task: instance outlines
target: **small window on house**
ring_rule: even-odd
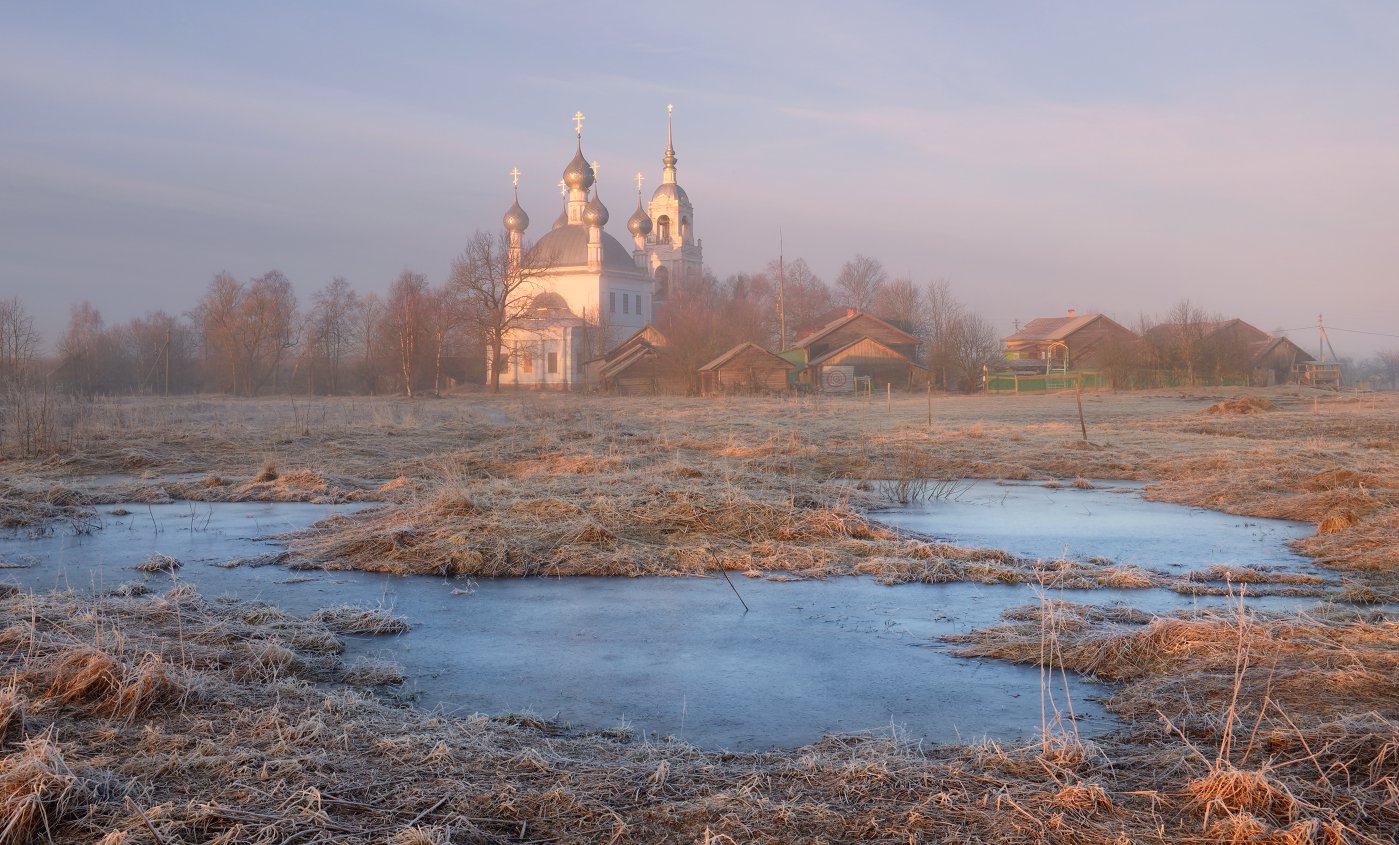
[[[640,315],[644,314],[643,305],[643,294],[638,293],[636,296],[636,313]]]
[[[616,292],[609,292],[609,307],[610,313],[616,313]]]
[[[547,373],[554,374],[558,373],[559,369],[558,352],[549,352],[547,355]]]
[[[630,314],[630,294],[626,293],[623,293],[623,314]]]

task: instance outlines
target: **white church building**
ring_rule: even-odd
[[[631,249],[605,230],[611,216],[598,193],[596,173],[581,150],[582,113],[575,114],[577,141],[575,154],[562,173],[563,210],[552,226],[527,252],[548,269],[537,280],[527,316],[506,334],[505,351],[509,357],[500,382],[505,386],[566,389],[584,386],[585,361],[647,326],[664,304],[673,281],[702,274],[702,243],[694,237],[694,207],[677,181],[672,129],[669,125],[661,183],[643,206],[639,173],[637,208],[627,221]],[[517,198],[503,219],[515,260],[526,252],[524,240],[529,221]]]

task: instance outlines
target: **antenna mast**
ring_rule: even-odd
[[[786,345],[785,291],[785,269],[783,236],[781,226],[779,232],[779,290],[778,294],[779,338],[779,352],[785,351]]]

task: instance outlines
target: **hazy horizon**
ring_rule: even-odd
[[[1240,317],[1266,330],[1313,325],[1319,311],[1333,327],[1397,335],[1399,231],[1399,7],[1384,3],[1076,4],[1071,7],[940,4],[809,4],[795,17],[756,5],[710,4],[678,14],[546,4],[529,7],[426,1],[408,4],[46,4],[0,10],[0,222],[0,297],[19,296],[52,346],[73,304],[88,299],[111,324],[153,309],[189,310],[220,270],[244,279],[279,268],[303,299],[337,275],[362,291],[381,291],[406,267],[439,282],[473,230],[496,230],[510,201],[510,168],[522,170],[520,196],[538,238],[558,213],[557,179],[573,150],[572,113],[585,112],[584,152],[601,163],[600,189],[619,239],[636,198],[633,173],[645,174],[647,197],[659,180],[667,103],[674,103],[679,180],[696,204],[695,230],[714,275],[759,271],[777,252],[780,229],[788,258],[803,257],[828,283],[856,252],[878,257],[893,276],[949,280],[956,294],[1008,334],[1015,319],[1101,310],[1130,325],[1187,297],[1211,313]],[[1336,352],[1360,357],[1399,340],[1336,332]],[[1312,348],[1315,334],[1291,332]]]

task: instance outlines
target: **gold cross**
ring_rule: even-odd
[[[594,172],[595,178],[600,168],[600,164],[596,161],[592,161],[592,168]]]
[[[673,104],[668,104],[667,107],[668,114],[673,114]]]
[[[581,138],[581,130],[585,117],[581,111],[577,111],[573,117],[574,122],[577,135]]]
[[[642,189],[642,184],[644,180],[643,174],[641,172],[637,172],[636,177],[636,184],[639,195]]]
[[[510,170],[510,175],[512,175],[514,187],[518,189],[518,183],[519,177],[521,173],[517,167]]]

